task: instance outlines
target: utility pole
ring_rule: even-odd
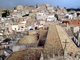
[[[67,42],[67,38],[63,43],[65,44],[64,49],[64,57],[63,55],[64,60],[65,60],[66,54],[67,54],[66,51],[67,47],[66,49],[68,43],[70,42]]]

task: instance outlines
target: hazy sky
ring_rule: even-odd
[[[5,8],[13,7],[17,5],[33,5],[47,3],[53,5],[57,5],[61,7],[75,8],[80,8],[80,0],[0,0],[0,7],[5,7],[3,8],[7,7]]]

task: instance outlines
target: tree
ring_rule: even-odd
[[[2,17],[6,17],[10,15],[10,11],[8,10],[3,10]]]

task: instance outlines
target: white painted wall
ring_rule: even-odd
[[[12,30],[17,31],[18,31],[19,27],[18,25],[12,25]]]
[[[48,15],[47,17],[47,21],[56,21],[57,20],[55,16],[53,15]]]
[[[46,14],[44,13],[37,13],[36,16],[37,20],[45,20],[46,18]]]
[[[78,32],[80,28],[77,26],[78,27],[74,27],[73,30],[74,33]]]

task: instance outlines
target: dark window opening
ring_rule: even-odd
[[[23,26],[20,28],[25,28]]]
[[[3,42],[8,42],[12,40],[9,38],[5,38],[7,39],[3,40]]]
[[[29,30],[34,30],[32,28]]]
[[[78,15],[79,17],[80,13],[77,13],[77,17]]]
[[[39,47],[44,47],[45,43],[45,40],[40,40],[38,44]]]
[[[26,14],[21,17],[24,17],[29,16],[29,14]]]
[[[35,31],[36,30],[39,28],[35,27]]]

